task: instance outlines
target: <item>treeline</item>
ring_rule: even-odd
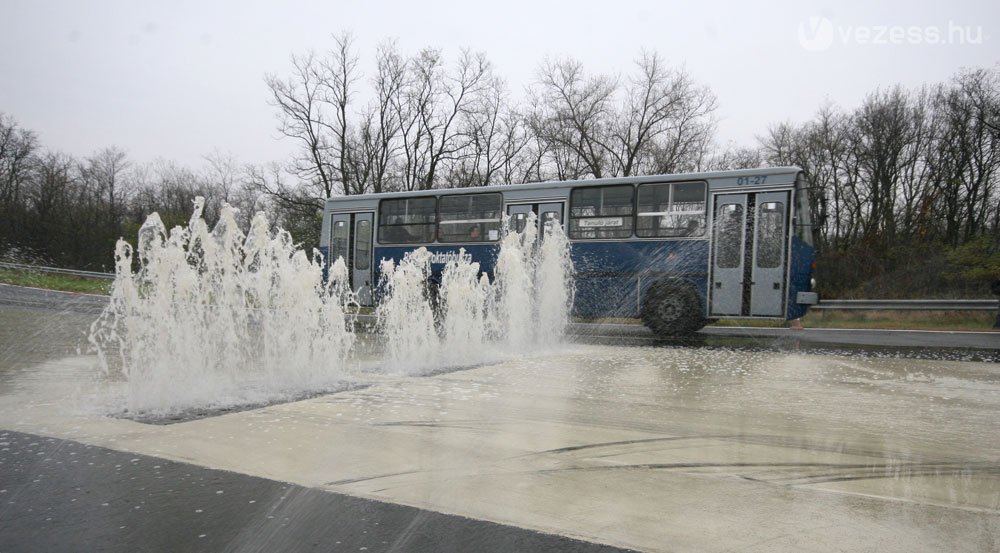
[[[299,153],[291,169],[313,188],[284,191],[288,196],[310,192],[317,198],[343,194],[516,183],[531,181],[678,172],[703,167],[713,147],[715,96],[683,71],[669,67],[657,53],[642,53],[627,76],[589,74],[580,62],[570,59],[544,61],[538,68],[536,81],[528,88],[525,100],[512,98],[503,78],[495,73],[485,55],[463,51],[449,64],[439,50],[427,48],[409,57],[399,52],[394,42],[385,42],[377,48],[374,74],[365,79],[350,34],[338,36],[335,50],[322,56],[313,52],[292,56],[292,74],[285,78],[269,75],[265,79],[279,113],[281,133],[299,143]]]
[[[874,90],[853,110],[826,105],[806,123],[776,123],[752,145],[720,146],[715,139],[717,99],[711,91],[655,53],[642,53],[622,75],[595,74],[573,59],[544,60],[524,94],[513,94],[484,54],[462,51],[453,60],[430,48],[407,55],[391,40],[377,47],[370,74],[363,74],[352,36],[341,34],[330,52],[294,54],[288,75],[266,75],[264,80],[283,135],[297,144],[296,155],[285,163],[246,164],[228,155],[212,154],[195,170],[167,161],[140,164],[118,148],[105,148],[82,160],[45,149],[36,135],[0,113],[0,254],[38,257],[54,264],[97,269],[110,267],[112,246],[119,236],[132,237],[147,214],[157,210],[169,225],[187,221],[195,195],[208,197],[207,214],[211,219],[225,201],[239,208],[244,222],[262,208],[306,246],[317,243],[321,202],[332,195],[753,167],[794,164],[804,168],[812,191],[812,218],[816,224],[822,291],[828,295],[899,296],[981,294],[985,282],[1000,275],[1000,73],[997,68],[964,70],[948,82],[911,89],[896,87]]]
[[[207,197],[206,216],[214,221],[223,202],[237,206],[246,225],[256,209],[269,209],[277,214],[280,222],[296,223],[295,217],[281,218],[288,211],[269,201],[254,183],[253,176],[264,174],[265,169],[241,164],[231,157],[218,154],[207,156],[204,166],[195,170],[164,160],[141,164],[129,159],[124,151],[115,147],[104,148],[85,158],[78,158],[44,148],[35,133],[18,125],[11,117],[0,113],[0,260],[35,263],[96,270],[113,270],[114,243],[122,236],[134,241],[139,227],[150,212],[159,212],[168,227],[185,224],[191,215],[195,196]]]
[[[744,167],[766,164],[794,164],[804,168],[812,191],[811,210],[817,229],[826,278],[832,279],[839,293],[867,295],[938,293],[982,295],[989,280],[1000,278],[1000,74],[995,70],[965,70],[946,83],[909,90],[897,86],[871,93],[852,112],[826,106],[811,120],[799,125],[787,123],[773,126],[756,148],[735,157]]]

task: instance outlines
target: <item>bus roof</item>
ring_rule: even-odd
[[[747,176],[765,175],[796,174],[803,170],[796,166],[772,167],[719,171],[653,175],[560,181],[556,180],[525,183],[455,188],[439,188],[433,189],[330,197],[326,202],[336,202],[345,200],[399,198],[460,193],[472,193],[495,192],[520,188],[541,190],[564,188],[568,186],[602,186],[618,184],[639,184],[655,182],[693,180],[706,180]]]

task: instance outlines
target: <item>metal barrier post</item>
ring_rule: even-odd
[[[991,287],[991,291],[996,295],[1000,296],[1000,279],[992,281]],[[998,309],[996,319],[993,328],[997,328],[1000,329],[1000,305],[998,305]]]

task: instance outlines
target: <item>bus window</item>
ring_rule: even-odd
[[[741,264],[743,239],[742,234],[744,222],[743,217],[743,206],[738,204],[719,205],[717,219],[716,245],[717,251],[716,264],[718,268],[727,269],[738,268]]]
[[[440,242],[477,242],[494,241],[499,238],[502,212],[502,196],[498,193],[479,194],[448,195],[440,197],[439,208],[438,238]]]
[[[334,221],[330,250],[330,263],[334,262],[339,258],[344,258],[346,264],[349,259],[349,246],[350,228],[349,221],[345,220]]]
[[[371,222],[365,219],[357,222],[355,242],[355,269],[364,270],[370,268],[371,258],[371,247],[372,235]]]
[[[813,235],[814,229],[810,208],[810,204],[806,186],[801,173],[797,178],[793,204],[796,214],[793,218],[794,231],[795,235],[808,245],[813,245],[814,237]],[[820,220],[816,223],[822,223]]]
[[[784,246],[784,205],[779,202],[767,202],[759,205],[756,225],[757,229],[757,253],[756,266],[762,268],[777,268],[782,266],[784,258],[783,254]]]
[[[513,215],[513,231],[519,233],[523,232],[527,225],[527,214],[522,212],[523,213],[517,213]]]
[[[575,239],[626,238],[632,236],[633,218],[633,203],[634,187],[630,185],[577,188],[572,190],[569,220],[569,237]]]
[[[640,237],[692,237],[704,235],[706,215],[706,184],[702,182],[693,183],[651,184],[638,186],[638,208],[636,226],[636,235]]]
[[[379,214],[378,239],[380,243],[429,243],[434,241],[436,224],[436,199],[432,197],[381,200]]]
[[[550,232],[554,225],[561,225],[561,211],[546,211],[542,213],[541,219],[543,226],[544,232]]]

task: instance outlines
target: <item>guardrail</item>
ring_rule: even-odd
[[[111,273],[77,270],[61,268],[31,265],[27,264],[12,263],[0,262],[0,268],[8,269],[32,271],[55,274],[59,274],[89,278],[113,280],[116,274]]]
[[[1000,302],[996,300],[931,300],[927,299],[911,300],[882,300],[862,299],[852,300],[830,299],[821,299],[818,304],[811,306],[812,309],[861,310],[970,310],[997,311]]]

